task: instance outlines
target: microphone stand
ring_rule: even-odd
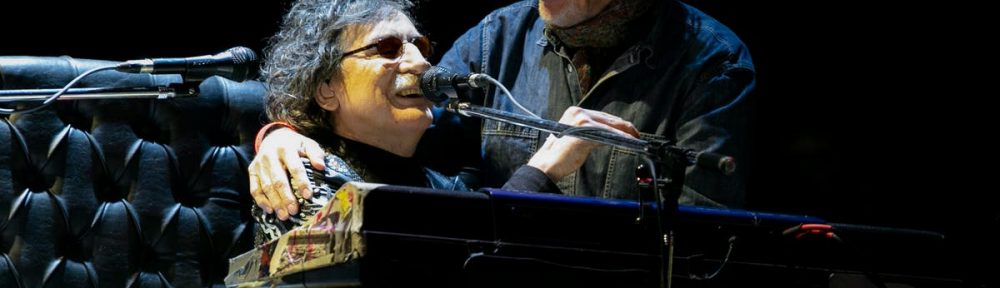
[[[464,116],[490,119],[554,134],[558,136],[561,136],[568,131],[572,132],[573,126],[568,125],[545,119],[528,117],[523,115],[495,109],[483,107],[464,102],[452,102],[447,108]],[[568,135],[600,143],[622,148],[630,151],[644,153],[649,149],[649,143],[643,140],[632,138],[623,137],[613,132],[601,129],[588,129],[573,133]]]
[[[199,94],[197,83],[186,83],[175,83],[167,86],[147,87],[125,87],[121,88],[115,87],[77,88],[72,88],[57,99],[59,100],[83,100],[106,99],[155,99],[159,100],[176,98],[181,97],[193,97]],[[42,101],[61,89],[20,89],[18,90],[0,90],[0,103]]]
[[[666,275],[660,274],[660,286],[670,287],[673,267],[673,249],[674,245],[671,221],[664,221],[664,219],[673,219],[678,209],[677,201],[683,188],[686,167],[696,165],[718,170],[727,175],[732,175],[736,162],[730,157],[709,152],[700,152],[676,146],[668,141],[649,141],[621,136],[608,130],[597,128],[575,127],[550,120],[531,117],[500,110],[478,106],[450,97],[445,108],[464,116],[490,119],[554,134],[558,137],[571,136],[612,146],[634,152],[651,160],[648,164],[638,166],[637,173],[640,190],[639,198],[640,212],[637,222],[645,221],[646,210],[654,210],[660,234],[663,238],[660,253]],[[644,205],[643,195],[651,195],[656,198],[655,205]]]

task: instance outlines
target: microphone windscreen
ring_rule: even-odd
[[[448,92],[453,92],[454,87],[449,87],[450,83],[449,79],[455,75],[455,74],[446,69],[439,66],[433,66],[421,75],[420,84],[422,92],[427,99],[435,103],[440,103],[446,101],[449,97]]]
[[[256,78],[258,69],[258,59],[256,54],[251,49],[244,47],[234,47],[227,50],[232,56],[234,67],[232,73],[228,79],[239,82]]]

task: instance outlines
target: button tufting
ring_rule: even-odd
[[[220,284],[225,275],[227,259],[248,250],[253,234],[245,209],[251,205],[246,183],[246,167],[254,134],[262,122],[264,87],[257,81],[238,83],[213,76],[201,84],[201,97],[178,101],[116,100],[61,101],[42,111],[0,120],[0,215],[0,248],[0,284],[26,287],[49,286],[123,287],[129,285],[211,286]],[[91,87],[106,85],[138,85],[168,81],[158,76],[138,75],[125,78],[104,76],[85,84]],[[69,79],[71,75],[56,75],[30,83],[37,78],[7,75],[26,88],[54,84],[51,79]],[[85,68],[110,63],[105,61],[52,57],[52,63]],[[11,57],[0,57],[0,64],[8,64]],[[53,69],[62,73],[74,69]]]

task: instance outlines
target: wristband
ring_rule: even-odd
[[[254,148],[255,154],[259,150],[259,146],[260,146],[265,136],[272,130],[276,128],[282,128],[280,127],[288,128],[294,131],[296,131],[295,127],[290,124],[286,122],[280,121],[276,121],[268,124],[262,127],[258,132],[255,139]]]

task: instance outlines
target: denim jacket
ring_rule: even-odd
[[[537,13],[537,0],[527,0],[496,10],[460,37],[443,57],[438,65],[459,73],[485,73],[502,82],[522,105],[543,118],[558,120],[569,105],[603,111],[631,121],[640,132],[643,139],[670,140],[682,147],[725,154],[746,160],[747,98],[755,83],[755,71],[747,48],[731,30],[696,8],[674,1],[662,1],[654,6],[655,24],[646,37],[626,50],[593,85],[588,95],[581,93],[578,77],[569,55],[564,54],[561,44],[544,36],[544,24]],[[480,163],[462,163],[480,167],[484,186],[498,187],[541,146],[548,135],[535,130],[490,120],[460,118],[451,112],[435,110],[435,122],[421,145],[434,153],[438,165],[449,165],[457,159],[476,159]],[[564,194],[636,200],[637,190],[635,170],[641,159],[633,153],[611,147],[595,149],[580,170],[556,183]],[[735,175],[727,177],[718,172],[694,167],[687,168],[686,187],[680,197],[681,204],[740,207],[744,201],[746,161],[742,161]],[[515,106],[495,88],[473,98],[473,103],[517,113]],[[440,155],[456,155],[443,160]]]

